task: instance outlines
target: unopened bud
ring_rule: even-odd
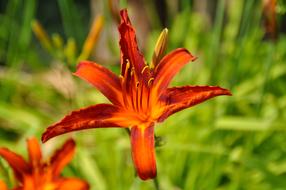
[[[166,27],[161,33],[158,39],[157,40],[154,51],[152,59],[150,66],[151,69],[155,68],[155,67],[159,62],[165,53],[166,47],[167,49],[168,34],[168,30]]]
[[[104,20],[103,16],[99,15],[100,16],[97,16],[93,22],[93,23],[87,38],[86,39],[83,46],[82,51],[78,59],[78,61],[83,60],[88,58],[93,48],[96,43],[100,33],[103,27]]]
[[[35,35],[43,47],[49,51],[52,51],[52,44],[50,39],[44,28],[42,26],[37,20],[33,20],[35,21],[32,21],[31,26],[32,24],[32,29]]]

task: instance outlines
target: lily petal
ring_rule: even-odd
[[[190,61],[193,61],[197,58],[192,55],[186,49],[182,48],[178,48],[170,53],[163,57],[155,69],[155,77],[154,82],[153,82],[156,94],[154,94],[154,96],[159,97],[168,86],[174,76],[179,72],[182,67]]]
[[[33,177],[29,175],[25,175],[24,178],[23,186],[17,188],[17,190],[34,190],[36,188],[34,182]]]
[[[34,168],[36,168],[40,165],[42,157],[42,155],[41,151],[40,146],[36,138],[31,138],[27,140],[28,149],[29,157],[30,162]]]
[[[42,141],[45,142],[51,138],[68,132],[75,131],[92,128],[118,127],[129,127],[124,125],[124,120],[128,120],[128,118],[125,118],[120,114],[121,112],[119,108],[113,105],[109,104],[98,104],[93,106],[92,106],[72,112],[72,113],[66,116],[59,122],[54,124],[47,128],[42,137]]]
[[[121,105],[122,103],[121,86],[119,77],[117,77],[114,73],[107,69],[102,66],[92,62],[84,61],[85,62],[80,62],[77,67],[77,71],[74,74],[84,80],[85,80],[90,83],[94,86],[115,105]]]
[[[12,152],[6,148],[0,148],[0,156],[5,159],[13,170],[16,178],[20,181],[22,182],[23,180],[23,173],[28,173],[30,169],[28,164],[21,156],[17,154]]]
[[[137,75],[138,76],[143,76],[144,80],[144,81],[147,85],[148,79],[148,77],[150,73],[149,68],[144,68],[146,65],[143,57],[138,48],[135,31],[131,23],[126,9],[120,11],[121,21],[121,22],[118,28],[120,35],[120,42],[119,42],[121,50],[121,74],[123,75],[126,69],[127,59],[134,68]]]
[[[75,152],[75,141],[72,139],[70,139],[66,141],[62,147],[63,148],[58,149],[55,153],[51,159],[51,163],[53,170],[53,176],[58,176],[64,167],[71,161],[73,156]]]
[[[85,182],[79,179],[71,178],[67,178],[69,179],[61,180],[59,183],[58,181],[59,185],[57,189],[58,190],[87,190],[89,189],[89,185]]]
[[[155,153],[154,132],[154,123],[152,123],[147,126],[144,125],[134,126],[131,129],[131,140],[132,156],[133,160],[138,176],[143,180],[151,179],[156,177],[156,166]]]
[[[181,87],[178,87],[168,88],[164,94],[162,95],[162,99],[164,99],[168,102],[166,102],[167,106],[165,110],[167,111],[160,117],[159,122],[163,121],[165,119],[169,116],[183,109],[188,108],[195,105],[203,102],[211,98],[222,95],[231,95],[231,93],[229,90],[216,86],[185,86]]]
[[[0,189],[3,190],[8,190],[7,186],[1,179],[0,181]]]

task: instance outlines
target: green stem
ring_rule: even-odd
[[[268,55],[265,61],[264,66],[264,79],[263,84],[261,90],[261,94],[259,102],[257,106],[257,115],[259,116],[264,103],[265,95],[267,92],[269,86],[270,74],[271,69],[274,62],[273,61],[273,56],[275,52],[275,49],[274,44],[270,43],[268,47]]]
[[[156,190],[160,190],[159,182],[157,177],[153,179],[154,185]]]

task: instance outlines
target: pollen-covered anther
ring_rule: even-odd
[[[128,70],[130,67],[130,63],[128,59],[126,59],[126,64],[124,72],[124,76],[127,76]]]
[[[154,80],[154,78],[150,78],[148,81],[148,86],[150,86]]]
[[[138,82],[136,82],[136,88],[138,88],[140,83]]]
[[[148,65],[147,65],[142,69],[141,74],[145,73],[144,72],[148,67]]]
[[[126,65],[127,63],[130,67],[130,63],[129,59],[124,60],[126,61]]]
[[[130,73],[130,76],[133,76],[135,72],[135,70],[133,66]]]

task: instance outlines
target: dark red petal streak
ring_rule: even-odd
[[[77,71],[74,74],[82,79],[86,80],[94,86],[115,105],[119,105],[122,103],[121,86],[119,77],[118,77],[113,73],[109,70],[100,65],[97,64],[92,62],[85,61],[80,63],[77,67]]]
[[[26,163],[24,159],[19,155],[12,152],[6,148],[0,148],[0,156],[5,159],[13,170],[16,177],[21,183],[22,181],[24,176],[21,175],[24,173],[28,173],[30,170],[28,163]]]
[[[196,58],[189,53],[186,49],[182,48],[178,48],[165,56],[163,58],[159,63],[155,69],[155,73],[154,86],[156,94],[153,94],[158,97],[162,94],[162,93],[168,86],[174,76],[179,72],[182,67],[190,61],[194,61]]]
[[[168,117],[168,116],[177,112],[181,110],[195,105],[203,102],[211,98],[222,95],[231,95],[231,93],[229,90],[216,86],[184,86],[182,87],[178,87],[168,88],[162,96],[161,98],[166,100],[167,102],[166,112],[163,114],[159,120],[162,121]]]
[[[39,144],[36,138],[31,138],[27,140],[28,151],[29,155],[29,160],[32,165],[32,166],[36,168],[40,166],[42,157],[41,149]]]
[[[131,128],[131,140],[132,156],[133,160],[138,176],[143,180],[151,179],[156,177],[156,165],[155,154],[154,133],[154,125],[153,123],[148,126],[135,126]]]
[[[150,72],[148,68],[145,69],[142,75],[142,71],[145,66],[145,62],[143,57],[138,48],[135,31],[130,22],[127,11],[126,9],[120,11],[121,21],[121,22],[118,28],[120,35],[120,42],[119,42],[121,50],[121,74],[124,75],[125,68],[126,66],[127,60],[129,60],[132,67],[134,67],[135,71],[138,77],[139,76],[143,76],[145,82],[147,83],[148,81],[149,72]]]
[[[47,128],[43,135],[42,136],[42,141],[45,142],[51,138],[59,135],[73,131],[81,130],[85,129],[94,128],[115,127],[119,127],[121,126],[115,122],[117,121],[120,116],[120,112],[119,108],[113,105],[109,104],[99,104],[97,105],[96,105],[81,109],[77,111],[74,111],[70,114],[66,116],[59,122],[54,124]]]
[[[55,153],[51,159],[51,162],[53,170],[53,176],[55,177],[59,176],[59,175],[62,170],[72,159],[75,152],[75,144],[74,140],[70,139],[69,140],[65,142],[65,144],[61,147],[63,148],[58,149]]]

